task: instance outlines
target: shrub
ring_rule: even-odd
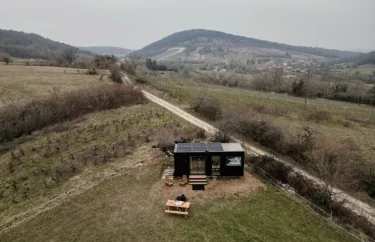
[[[151,58],[147,58],[145,63],[146,67],[150,70],[162,71],[166,71],[167,70],[166,66],[157,64],[156,60],[152,60]]]
[[[261,157],[255,157],[251,159],[251,162],[254,168],[255,169],[259,169],[266,172],[274,178],[283,183],[288,183],[288,177],[291,172],[292,172],[292,168],[289,166],[285,165],[282,163],[277,161],[271,157],[265,156]]]
[[[174,148],[174,143],[167,141],[162,141],[164,142],[160,142],[158,145],[158,147],[161,151],[165,152],[170,151],[172,152]]]
[[[217,120],[221,118],[222,116],[222,110],[221,103],[216,99],[212,97],[211,97],[197,109],[198,112],[205,117],[211,120]]]
[[[98,55],[94,57],[93,61],[93,65],[97,68],[104,69],[108,69],[118,61],[118,60],[115,56],[111,55]]]
[[[88,69],[87,74],[90,75],[97,75],[98,73],[95,67]]]
[[[136,83],[141,84],[147,84],[148,82],[148,80],[142,77],[136,77],[135,80]]]
[[[266,73],[262,75],[256,75],[251,83],[251,87],[256,90],[263,91],[271,91],[272,89],[273,84],[272,83],[272,79],[270,75]]]
[[[207,137],[206,134],[205,130],[203,129],[199,129],[196,133],[196,138],[201,139],[205,139]]]
[[[6,53],[0,53],[0,61],[5,63],[7,65],[12,62],[12,58]]]
[[[292,94],[296,96],[300,97],[305,95],[305,84],[303,80],[299,80],[298,82],[297,80],[292,83]]]
[[[222,109],[220,101],[207,93],[206,91],[200,91],[202,92],[195,93],[191,98],[190,102],[193,109],[200,114],[205,117],[211,120],[217,120],[221,118],[222,116]]]
[[[122,65],[120,66],[122,70],[126,72],[127,74],[131,75],[135,75],[135,72],[136,70],[133,65],[130,65],[132,64],[128,61],[126,61],[120,64]]]
[[[225,132],[221,131],[217,131],[219,132],[216,132],[214,136],[211,140],[213,142],[227,143],[231,142],[231,138],[229,134]]]
[[[65,50],[61,53],[63,59],[68,63],[68,66],[72,66],[72,65],[77,58],[78,58],[78,53],[77,55],[78,49],[76,48],[69,48]]]
[[[339,140],[328,137],[323,137],[315,144],[313,149],[305,152],[305,159],[310,169],[311,169],[316,173],[325,181],[331,185],[337,185],[355,190],[358,190],[361,186],[361,181],[364,174],[361,168],[363,162],[358,152],[358,148],[354,142],[351,139]]]
[[[332,197],[332,193],[324,186],[318,185],[304,176],[298,173],[296,173],[287,165],[270,157],[264,156],[259,157],[255,157],[248,160],[248,161],[252,166],[254,171],[257,172],[261,171],[260,175],[264,172],[281,182],[288,184],[295,189],[295,191],[313,204],[321,208],[325,213],[312,207],[315,211],[327,217],[329,214],[335,217],[344,226],[351,226],[362,231],[366,235],[373,239],[375,238],[375,226],[368,221],[365,217],[357,215],[347,208],[343,203],[334,201]]]
[[[281,130],[275,126],[270,125],[268,122],[264,121],[242,120],[239,120],[235,128],[236,132],[245,136],[263,145],[268,148],[270,148],[282,153],[284,149],[283,150],[284,142],[284,138],[283,134]]]
[[[113,82],[118,83],[123,83],[121,72],[121,71],[120,67],[115,64],[111,66],[109,70],[110,70],[110,78]]]
[[[35,100],[22,104],[14,104],[7,106],[0,111],[0,142],[10,141],[23,135],[30,134],[34,131],[63,121],[70,120],[84,114],[95,111],[117,108],[124,105],[127,106],[147,102],[140,91],[124,85],[109,84],[105,84],[100,86],[83,89],[61,94],[52,94],[48,99]]]

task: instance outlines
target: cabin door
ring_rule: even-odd
[[[190,174],[205,174],[205,170],[206,160],[207,158],[203,156],[191,156],[190,159]]]

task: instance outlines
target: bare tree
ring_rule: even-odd
[[[190,98],[191,102],[190,102],[193,109],[197,112],[202,105],[204,105],[205,102],[207,102],[208,96],[208,89],[203,89],[205,88],[198,90],[192,94]]]
[[[358,148],[353,141],[348,139],[344,140],[339,140],[327,137],[325,137],[315,144],[315,148],[305,153],[310,163],[310,167],[325,181],[328,183],[327,188],[330,189],[330,186],[341,185],[355,187],[360,183],[360,173],[361,159],[358,153]]]
[[[268,73],[263,73],[265,74],[260,74],[255,76],[252,81],[251,84],[252,87],[256,90],[267,91],[271,91],[272,89],[273,84],[272,75]]]
[[[137,67],[142,64],[142,57],[139,55],[135,53],[130,53],[132,54],[129,54],[128,58],[130,62],[130,64],[135,71]]]
[[[123,83],[121,72],[121,70],[119,66],[115,64],[114,64],[109,68],[111,75],[110,73],[110,78],[113,82],[118,83]]]
[[[63,58],[65,59],[69,66],[71,66],[73,63],[77,58],[77,49],[73,48],[69,48],[69,49],[64,50],[62,54]]]
[[[282,76],[284,72],[282,68],[276,68],[274,72],[270,75],[272,75],[272,80],[273,86],[280,86],[282,81]]]
[[[202,115],[207,118],[213,120],[217,120],[221,118],[222,116],[222,109],[221,104],[219,100],[210,95],[206,89],[202,89],[191,96],[191,105],[194,110]]]
[[[6,53],[0,53],[0,61],[6,62],[4,63],[7,65],[12,62],[12,60],[10,56]]]

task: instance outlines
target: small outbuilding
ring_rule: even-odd
[[[174,167],[175,165],[174,175],[179,177],[185,175],[189,176],[194,175],[217,176],[230,176],[235,177],[244,175],[244,149],[240,143],[176,143],[174,149]]]

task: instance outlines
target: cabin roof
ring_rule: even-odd
[[[222,147],[224,152],[239,152],[239,151],[243,152],[244,150],[241,144],[239,143],[221,143]]]
[[[186,153],[217,152],[242,152],[244,151],[240,143],[176,143],[174,149],[174,153]]]

